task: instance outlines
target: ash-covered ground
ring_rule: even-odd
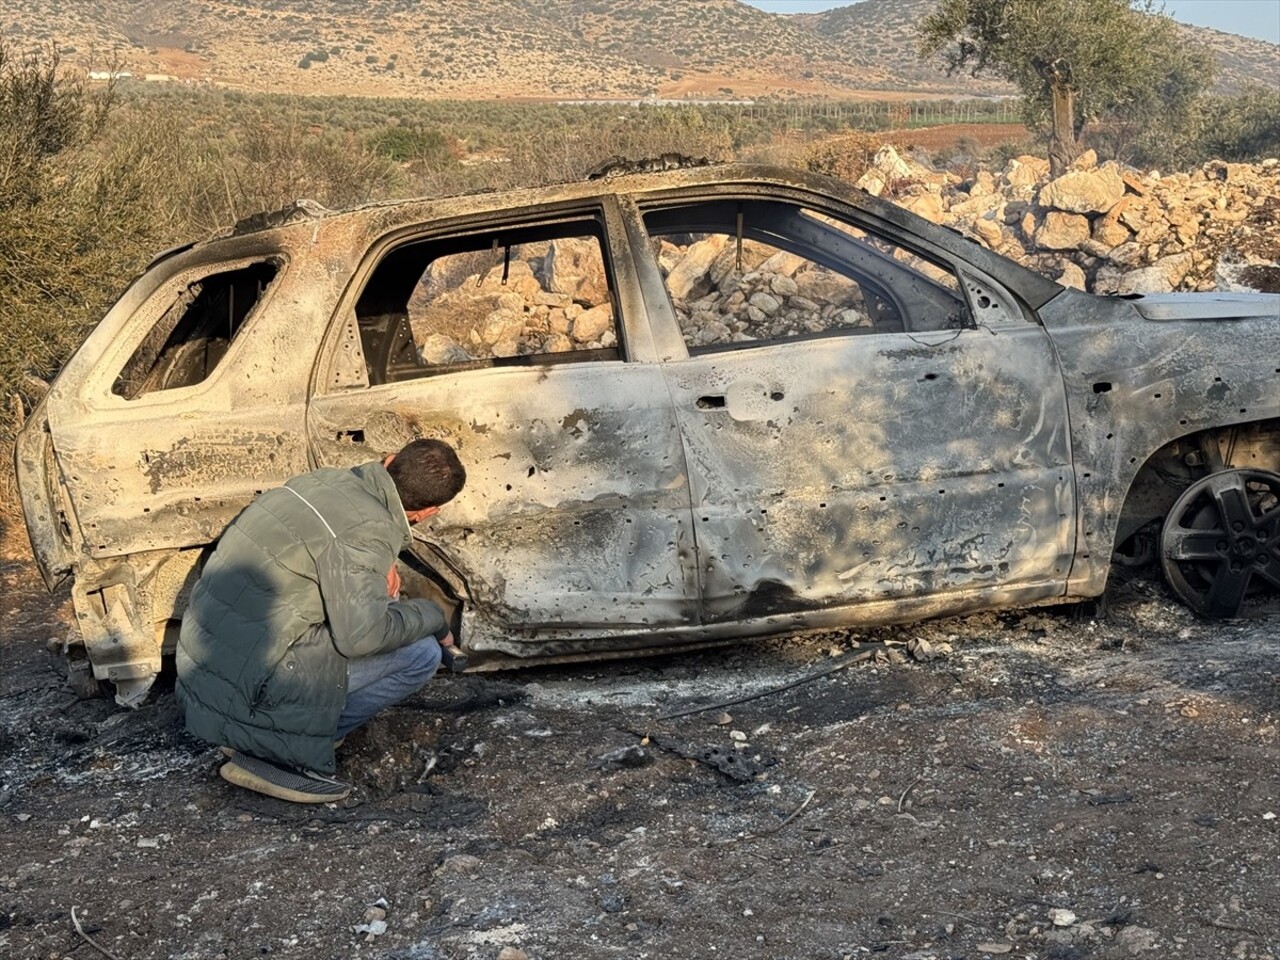
[[[1082,608],[969,617],[865,632],[766,641],[695,655],[435,680],[416,698],[350,737],[338,771],[358,787],[341,805],[303,808],[239,791],[217,778],[218,753],[183,733],[169,681],[136,713],[72,696],[45,644],[72,629],[68,602],[45,595],[28,563],[3,566],[5,626],[0,651],[0,955],[16,958],[183,958],[256,957],[451,960],[465,958],[902,958],[1280,958],[1280,616],[1211,624],[1193,619],[1152,580],[1118,587],[1104,619]],[[851,660],[860,649],[871,656],[825,677],[742,704],[666,721],[662,715],[771,689]]]

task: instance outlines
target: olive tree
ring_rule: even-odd
[[[1213,80],[1210,55],[1189,43],[1154,0],[942,0],[937,10],[923,21],[919,32],[922,57],[941,56],[950,74],[965,68],[974,75],[989,71],[1011,82],[1022,93],[1028,125],[1049,127],[1048,153],[1053,175],[1062,173],[1079,152],[1079,136],[1087,123],[1098,120],[1149,125],[1181,123],[1194,112],[1187,108]]]

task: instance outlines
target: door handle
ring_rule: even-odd
[[[365,444],[365,431],[361,429],[336,430],[335,437],[338,443],[351,444]]]
[[[697,410],[707,410],[722,409],[726,407],[727,401],[725,395],[710,395],[699,397],[696,402]]]

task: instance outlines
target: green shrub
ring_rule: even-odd
[[[78,80],[62,73],[56,51],[18,57],[0,37],[0,396],[6,409],[0,422],[0,439],[11,441],[17,424],[14,416],[19,404],[28,409],[39,400],[46,383],[125,284],[171,236],[151,193],[149,181],[155,168],[136,152],[96,149],[105,143],[106,121],[114,106],[114,90],[90,91]]]
[[[1246,161],[1280,156],[1280,91],[1260,86],[1247,87],[1239,96],[1209,98],[1205,105],[1206,121],[1197,159],[1222,159],[1232,161]]]
[[[437,130],[424,130],[401,126],[386,128],[370,137],[369,147],[374,153],[398,162],[441,160],[447,158],[449,153],[448,142],[445,136]]]
[[[230,124],[228,109],[242,109],[254,99],[228,93],[207,101],[223,106],[213,117],[194,111],[180,94],[121,104],[112,88],[96,91],[61,70],[56,52],[16,58],[0,37],[0,406],[0,441],[10,441],[15,433],[17,402],[28,412],[66,359],[123,289],[157,252],[181,240],[197,238],[260,210],[277,209],[303,196],[330,207],[346,207],[405,192],[405,180],[392,160],[367,148],[359,134],[316,127],[296,116],[281,121],[279,109],[243,112]]]

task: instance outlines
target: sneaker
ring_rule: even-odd
[[[229,761],[220,768],[220,775],[232,784],[270,796],[297,803],[328,803],[346,798],[352,792],[349,785],[315,772],[291,768],[235,751]]]

